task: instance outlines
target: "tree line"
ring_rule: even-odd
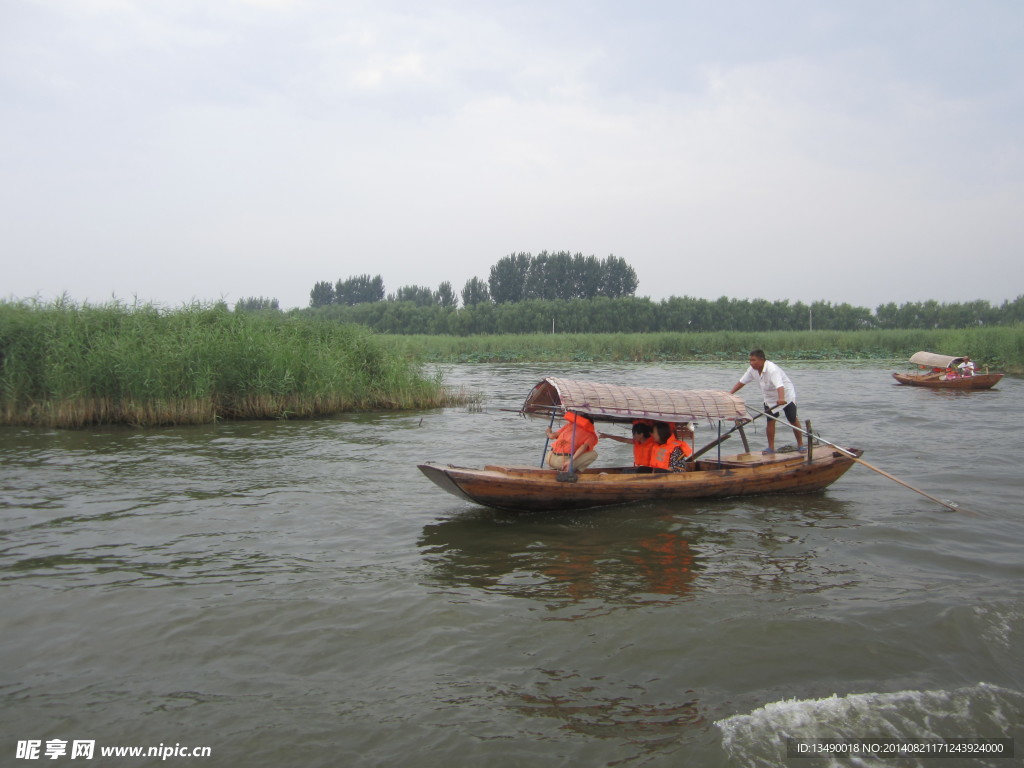
[[[722,298],[711,300],[683,296],[656,301],[643,297],[531,300],[501,303],[486,302],[458,308],[404,301],[384,301],[347,306],[336,304],[295,311],[337,321],[365,325],[381,333],[447,335],[566,333],[622,333],[823,330],[844,331],[882,329],[952,329],[1006,325],[1024,323],[1024,295],[996,306],[982,300],[965,303],[913,302],[881,305],[874,311],[867,308],[821,301],[812,303]]]
[[[529,253],[517,253],[504,257],[492,266],[487,281],[475,276],[466,282],[460,294],[463,307],[475,307],[486,303],[501,304],[533,300],[556,299],[560,300],[633,297],[638,284],[637,272],[623,259],[610,255],[603,259],[578,253],[544,251],[535,256]],[[351,306],[385,301],[383,277],[364,274],[342,280],[317,282],[310,293],[310,308],[334,305]],[[458,306],[458,299],[450,282],[444,281],[436,290],[423,286],[403,286],[385,298],[390,302],[410,302],[420,306],[438,306],[451,309]]]
[[[919,302],[889,303],[870,308],[819,301],[808,305],[802,302],[732,299],[724,296],[713,300],[674,296],[660,301],[634,296],[638,283],[636,272],[624,259],[610,255],[603,259],[578,253],[544,251],[536,255],[523,252],[507,255],[491,266],[487,280],[473,276],[458,295],[448,280],[436,287],[406,285],[387,295],[382,276],[366,274],[316,283],[310,293],[310,308],[293,312],[309,313],[341,322],[358,323],[383,333],[449,335],[563,333],[617,333],[820,330],[949,329],[1011,325],[1024,322],[1024,296],[997,306],[983,300],[960,303]],[[236,311],[279,310],[277,299],[253,298],[238,301]]]

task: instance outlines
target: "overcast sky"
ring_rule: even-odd
[[[624,258],[639,274],[637,295],[845,302],[873,308],[888,301],[1003,301],[1024,294],[1024,4],[1018,0],[645,1],[473,0],[1,0],[0,10],[0,298],[52,298],[66,292],[76,301],[136,300],[174,307],[190,302],[273,296],[285,308],[307,306],[315,282],[381,274],[387,290],[449,281],[457,292],[509,253],[560,251]]]

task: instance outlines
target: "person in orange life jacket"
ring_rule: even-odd
[[[599,437],[613,440],[619,442],[632,444],[633,448],[634,468],[643,468],[649,470],[650,464],[650,454],[654,447],[653,430],[652,422],[645,420],[634,420],[632,426],[632,436],[628,438],[604,432],[599,433]]]
[[[693,449],[691,444],[687,440],[692,439],[694,432],[689,422],[666,422],[671,433],[679,442],[685,458],[687,458],[692,455]],[[652,449],[658,445],[657,434],[652,439],[653,446]],[[652,421],[652,425],[658,423]]]
[[[599,439],[591,421],[580,415],[567,411],[564,416],[567,422],[555,433],[549,426],[546,431],[547,437],[554,441],[546,457],[547,466],[557,470],[568,469],[570,465],[570,454],[572,454],[571,469],[578,471],[590,466],[597,459],[597,453],[594,449]]]
[[[780,407],[793,428],[798,450],[803,451],[802,433],[798,429],[796,394],[793,383],[781,368],[771,361],[767,361],[763,350],[755,349],[749,353],[749,367],[730,391],[732,395],[750,381],[757,381],[762,392],[765,412],[775,416],[775,409]],[[765,429],[768,447],[764,454],[774,454],[775,428],[776,423],[774,419],[769,419]]]
[[[686,456],[693,452],[687,444],[677,438],[674,433],[674,428],[666,422],[655,422],[655,445],[651,455],[651,465],[655,472],[680,472],[685,471]]]

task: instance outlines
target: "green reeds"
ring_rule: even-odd
[[[223,305],[195,305],[172,311],[116,303],[100,306],[78,306],[64,299],[53,302],[0,302],[0,423],[72,427],[101,423],[122,423],[142,426],[209,423],[218,419],[304,418],[358,410],[431,408],[451,404],[459,398],[444,387],[440,377],[425,377],[416,363],[365,328],[276,313],[232,313]]]
[[[750,349],[763,348],[773,360],[861,360],[906,361],[915,351],[926,350],[946,354],[969,355],[981,364],[1003,372],[1024,374],[1024,325],[952,330],[793,331],[682,333],[661,332],[646,334],[546,334],[456,337],[452,336],[387,336],[388,341],[397,348],[434,362],[650,362],[673,361],[745,361]]]

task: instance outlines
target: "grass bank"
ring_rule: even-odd
[[[460,399],[445,389],[439,377],[424,377],[419,363],[363,327],[271,313],[230,312],[222,305],[199,305],[168,311],[148,306],[127,306],[118,303],[96,306],[27,301],[0,303],[0,424],[72,427],[103,423],[120,423],[143,426],[209,423],[219,419],[303,418],[360,410],[429,408],[449,404]]]
[[[752,348],[763,348],[772,360],[855,360],[903,361],[921,349],[947,354],[968,354],[983,366],[1009,373],[1024,373],[1024,325],[957,330],[782,331],[760,333],[742,332],[622,334],[548,334],[458,337],[448,336],[388,336],[388,342],[410,354],[434,362],[642,362],[743,360]]]

